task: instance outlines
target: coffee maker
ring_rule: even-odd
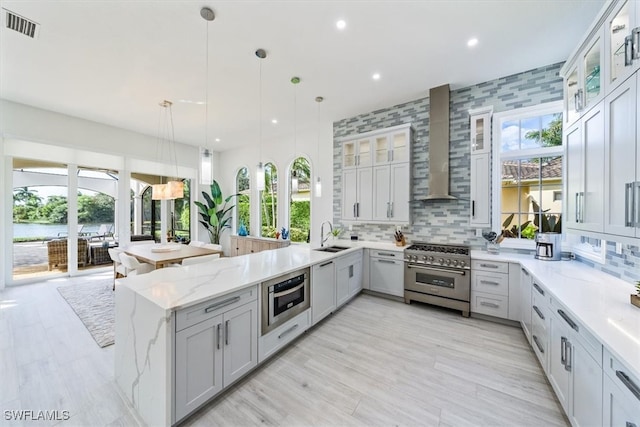
[[[536,251],[535,258],[540,260],[557,261],[561,260],[561,234],[550,232],[548,233],[536,233],[535,237],[536,247]]]

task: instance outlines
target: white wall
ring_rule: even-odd
[[[258,148],[258,143],[220,153],[219,168],[214,169],[214,177],[220,184],[224,195],[235,193],[235,179],[237,171],[244,166],[248,167],[251,179],[251,225],[252,235],[257,235],[259,228],[258,218],[259,214],[258,194],[255,188],[255,175],[256,167],[260,160],[265,164],[271,162],[277,167],[279,180],[278,197],[278,229],[284,226],[288,227],[288,218],[285,214],[288,206],[288,173],[288,169],[294,159],[301,156],[305,157],[310,160],[312,172],[311,225],[311,246],[318,246],[320,242],[320,224],[326,220],[332,221],[333,185],[333,123],[329,121],[320,124],[320,135],[313,129],[308,131],[298,130],[296,141],[296,152],[293,151],[293,135],[276,141],[263,140],[261,149]],[[322,181],[322,198],[316,198],[313,194],[315,181],[319,173]],[[227,247],[230,232],[225,232],[223,246]],[[320,147],[318,151],[318,139]]]

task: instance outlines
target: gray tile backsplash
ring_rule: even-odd
[[[414,202],[411,207],[413,224],[405,233],[410,241],[427,241],[441,243],[466,244],[476,248],[483,248],[486,241],[475,236],[475,230],[469,226],[470,206],[469,198],[470,186],[470,127],[468,110],[492,105],[495,113],[562,99],[562,80],[559,76],[560,63],[452,91],[450,95],[450,193],[459,200],[442,201]],[[342,148],[338,138],[407,123],[411,123],[415,129],[412,150],[412,199],[425,198],[428,189],[429,101],[428,97],[334,122],[334,223],[341,227],[340,214],[342,191],[341,162]],[[395,229],[394,225],[363,224],[354,226],[354,231],[363,240],[391,241]]]

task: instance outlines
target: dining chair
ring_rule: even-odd
[[[120,260],[124,266],[126,270],[125,276],[130,276],[152,272],[155,269],[153,265],[147,263],[143,263],[139,262],[136,258],[123,252],[124,253],[120,253]]]
[[[110,257],[113,263],[114,269],[113,290],[115,290],[115,281],[119,276],[126,277],[126,270],[125,266],[121,263],[120,256],[122,251],[115,248],[109,248],[108,251]]]
[[[220,258],[220,254],[210,254],[212,255],[208,255],[193,257],[185,258],[182,262],[182,266],[194,265],[195,264],[205,263]]]

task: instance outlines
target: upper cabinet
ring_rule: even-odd
[[[490,199],[491,181],[490,168],[491,146],[491,109],[470,110],[470,135],[471,139],[470,143],[471,151],[470,176],[470,226],[477,227],[490,227]]]
[[[634,29],[636,24],[635,13],[635,1],[628,0],[619,2],[607,18],[605,26],[607,41],[607,62],[606,66],[607,72],[607,86],[609,91],[615,88],[630,76],[636,67],[634,63],[634,50],[637,50],[637,41],[634,49],[634,34],[638,35]]]
[[[342,160],[343,167],[342,176],[342,219],[346,221],[405,224],[410,224],[409,203],[411,195],[411,128],[409,124],[379,130],[343,139],[342,145],[343,149]]]
[[[490,153],[491,149],[491,141],[490,139],[491,131],[490,127],[491,113],[471,113],[470,122],[471,146],[471,154],[475,154]]]

